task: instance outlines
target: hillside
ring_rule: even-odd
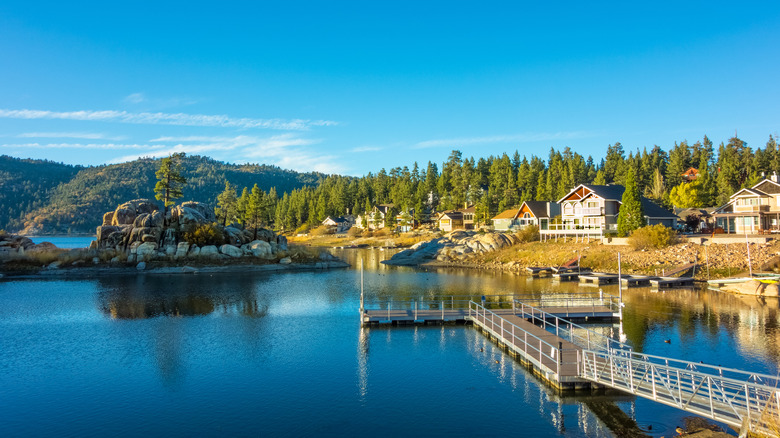
[[[130,199],[145,198],[154,198],[155,173],[160,164],[158,159],[146,158],[120,164],[83,168],[48,162],[3,157],[0,173],[0,188],[16,187],[0,204],[15,207],[0,217],[0,229],[11,231],[23,230],[29,234],[93,233],[102,220],[103,213]],[[300,173],[266,165],[238,165],[224,163],[202,156],[187,156],[183,162],[183,174],[188,180],[181,202],[189,200],[212,203],[224,188],[225,179],[240,188],[256,185],[266,191],[275,186],[279,193],[310,185],[317,185],[325,175],[314,173]]]
[[[52,190],[61,184],[69,181],[84,168],[43,160],[21,159],[3,155],[0,158],[0,229],[5,229],[11,231],[23,228],[27,214],[46,205]]]

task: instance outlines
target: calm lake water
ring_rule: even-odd
[[[687,413],[624,395],[559,396],[471,326],[360,328],[358,314],[361,273],[353,269],[280,274],[136,275],[80,280],[7,280],[0,282],[0,417],[3,436],[349,436],[448,435],[564,437],[634,436],[644,430],[648,436],[671,436]],[[744,299],[713,292],[685,290],[652,293],[649,289],[632,289],[624,295],[627,303],[624,325],[630,344],[645,352],[774,374],[778,368],[778,303]],[[444,299],[453,295],[492,295],[512,293],[551,293],[576,290],[577,286],[505,274],[458,270],[432,271],[390,267],[377,263],[391,253],[374,250],[345,250],[336,253],[354,263],[364,258],[366,300]]]
[[[50,242],[60,248],[67,249],[88,248],[91,242],[95,240],[95,236],[27,236],[36,244],[44,242]]]

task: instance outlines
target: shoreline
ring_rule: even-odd
[[[48,270],[44,269],[34,273],[24,273],[16,274],[5,272],[0,274],[0,280],[57,279],[80,279],[114,275],[161,275],[184,274],[239,273],[264,273],[288,271],[314,271],[334,269],[343,269],[352,266],[344,261],[329,260],[312,263],[270,264],[257,265],[251,264],[237,264],[193,266],[186,265],[180,266],[153,267],[139,271],[135,266],[111,267],[79,267],[54,269]]]

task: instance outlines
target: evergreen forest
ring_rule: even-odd
[[[339,216],[349,212],[357,215],[379,204],[393,204],[396,212],[410,211],[421,222],[430,212],[476,206],[475,221],[484,223],[497,214],[526,200],[557,201],[580,183],[625,185],[627,175],[634,174],[636,184],[643,195],[668,208],[708,207],[725,204],[731,195],[742,187],[749,187],[780,169],[780,155],[775,138],[770,135],[766,144],[753,149],[736,136],[716,146],[707,136],[693,144],[682,140],[666,150],[658,146],[626,152],[620,143],[608,145],[604,158],[598,161],[581,155],[567,147],[562,150],[551,149],[547,156],[521,156],[519,152],[486,157],[464,157],[460,151],[454,149],[442,164],[430,162],[423,166],[417,163],[356,177],[295,172],[268,165],[234,165],[199,156],[188,156],[183,159],[183,175],[187,181],[180,202],[192,200],[219,205],[218,198],[241,200],[242,188],[246,196],[255,196],[262,209],[251,216],[253,222],[285,231],[319,224],[328,216]],[[46,233],[91,232],[101,223],[103,213],[128,200],[154,197],[155,175],[161,160],[148,158],[126,163],[93,167],[72,166],[45,161],[27,160],[3,156],[0,162],[0,228],[14,231],[34,227]],[[246,221],[248,216],[220,208],[221,221]],[[699,177],[689,183],[682,175],[691,167],[698,169]]]

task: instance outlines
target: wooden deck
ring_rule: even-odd
[[[579,377],[578,359],[582,354],[582,348],[555,335],[522,318],[512,315],[499,318],[492,318],[490,314],[485,315],[477,314],[474,318],[474,324],[508,349],[511,355],[516,356],[525,364],[531,367],[533,372],[554,386],[563,389],[576,389],[590,387],[590,382]]]

